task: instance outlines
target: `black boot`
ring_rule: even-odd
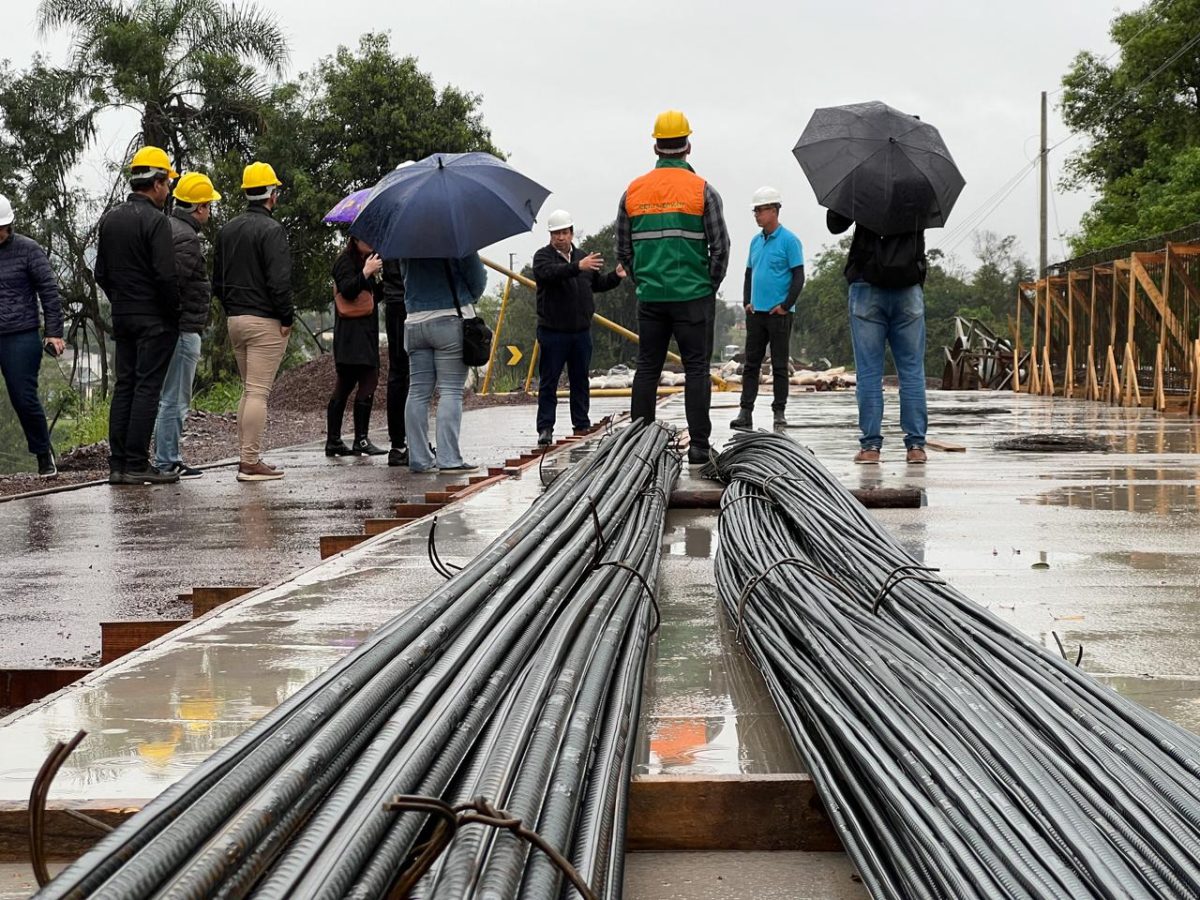
[[[749,431],[753,429],[752,418],[752,413],[750,409],[741,408],[737,417],[730,422],[730,427],[736,430]]]
[[[373,444],[369,438],[369,426],[373,397],[365,400],[356,399],[353,410],[355,430],[355,437],[351,450],[356,455],[385,455],[387,451]]]
[[[327,438],[325,446],[325,456],[330,457],[335,457],[352,455],[352,450],[344,442],[341,437],[341,432],[345,403],[337,403],[336,396],[330,400],[327,409]]]

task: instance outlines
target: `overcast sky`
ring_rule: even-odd
[[[967,267],[974,267],[971,236],[954,231],[1036,156],[1040,90],[1055,91],[1078,50],[1112,53],[1107,26],[1114,15],[1143,4],[1100,0],[942,0],[860,0],[856,3],[796,0],[752,6],[726,0],[681,2],[537,3],[525,0],[385,4],[350,0],[266,0],[259,5],[275,12],[290,40],[292,77],[341,44],[354,45],[362,31],[390,30],[395,52],[415,55],[435,80],[481,94],[484,119],[512,165],[554,191],[539,216],[561,207],[574,214],[578,232],[592,232],[611,222],[626,183],[652,166],[651,126],[660,109],[680,108],[694,127],[692,164],[723,196],[734,249],[727,293],[741,289],[738,273],[754,230],[749,197],[759,185],[773,185],[783,193],[782,219],[800,238],[810,259],[830,239],[808,183],[790,151],[815,107],[878,99],[937,125],[968,182],[945,229],[928,232],[928,244],[950,250]],[[62,62],[68,41],[63,33],[40,38],[34,26],[37,0],[4,0],[6,27],[0,31],[0,55],[23,67],[36,51]],[[980,227],[1017,236],[1027,259],[1037,255],[1037,175],[1035,170]],[[1072,233],[1092,198],[1056,190],[1050,217],[1050,259],[1067,255],[1058,233]],[[512,252],[519,269],[547,239],[540,223],[535,231],[484,251],[504,263]],[[132,125],[113,120],[103,143],[120,153]],[[1081,145],[1073,139],[1052,155],[1051,181],[1057,181],[1065,154]],[[1069,135],[1052,105],[1049,130],[1051,144]]]

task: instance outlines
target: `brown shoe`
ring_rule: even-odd
[[[252,482],[278,479],[284,477],[284,471],[272,467],[261,460],[251,465],[240,462],[236,479],[243,482]]]
[[[912,447],[907,450],[906,457],[907,464],[925,464],[927,461],[927,454],[923,447]]]
[[[880,464],[881,456],[879,449],[862,449],[856,453],[853,461],[857,464]]]

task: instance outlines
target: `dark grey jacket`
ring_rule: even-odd
[[[15,233],[0,246],[0,334],[10,334],[39,328],[38,302],[40,298],[45,327],[44,337],[63,337],[63,314],[59,291],[46,253],[33,239]]]
[[[133,192],[126,201],[106,213],[100,223],[95,271],[95,279],[110,300],[113,317],[131,316],[158,320],[175,327],[179,314],[179,304],[173,241],[167,217],[147,196]]]
[[[618,286],[621,280],[615,271],[604,273],[580,270],[579,263],[587,254],[577,247],[572,246],[569,263],[552,245],[545,245],[535,253],[532,269],[537,286],[536,297],[538,325],[551,331],[576,333],[590,329],[595,308],[593,293],[608,291]]]
[[[212,290],[203,254],[198,222],[191,213],[175,210],[169,221],[174,242],[176,266],[181,308],[179,331],[201,334],[207,326],[212,295]]]
[[[294,316],[291,277],[291,256],[285,229],[263,205],[252,206],[221,228],[216,242],[213,271],[213,291],[223,305],[226,316],[249,315],[280,320],[282,326],[292,326]]]

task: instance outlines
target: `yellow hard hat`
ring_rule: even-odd
[[[221,194],[216,191],[209,177],[199,172],[188,172],[181,177],[174,188],[173,194],[176,200],[191,205],[196,205],[218,201],[222,199]]]
[[[668,110],[659,114],[655,121],[654,129],[652,136],[656,139],[689,137],[692,132],[687,117],[680,110]]]
[[[174,179],[179,177],[177,172],[173,168],[165,151],[158,147],[152,146],[145,146],[137,151],[130,162],[130,169],[144,167],[158,169],[166,172],[169,178]]]
[[[245,167],[241,186],[243,190],[256,190],[268,187],[281,186],[282,182],[278,178],[272,166],[266,163],[255,161]]]

